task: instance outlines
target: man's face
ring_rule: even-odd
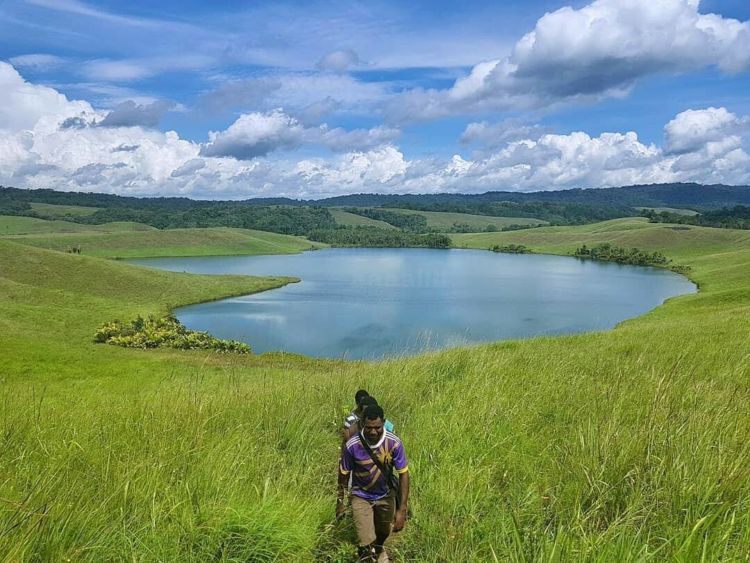
[[[384,429],[384,422],[382,418],[378,418],[376,419],[366,419],[364,422],[363,433],[368,443],[373,444],[377,443],[383,435]]]

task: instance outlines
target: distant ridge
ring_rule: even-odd
[[[140,207],[182,209],[221,204],[312,206],[330,207],[335,206],[397,206],[401,204],[430,204],[512,202],[525,203],[534,202],[569,203],[616,207],[683,207],[699,209],[711,209],[739,205],[750,205],[750,186],[706,185],[691,183],[672,183],[628,186],[611,188],[580,188],[552,191],[523,192],[494,191],[472,194],[439,193],[435,194],[374,194],[362,193],[338,196],[317,200],[300,200],[282,197],[270,198],[256,198],[238,201],[213,200],[194,200],[183,197],[151,197],[143,198],[84,192],[64,192],[47,189],[31,190],[0,186],[0,200],[98,207]]]

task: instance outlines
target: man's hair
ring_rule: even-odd
[[[362,401],[362,399],[369,396],[369,394],[366,390],[360,389],[355,394],[355,404],[360,405]]]
[[[385,420],[384,412],[381,406],[374,404],[366,407],[363,414],[363,420],[371,420],[380,419]]]
[[[373,405],[377,406],[378,402],[374,397],[370,396],[367,396],[362,398],[359,404],[365,409],[369,406]]]

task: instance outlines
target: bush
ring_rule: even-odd
[[[94,336],[94,343],[106,343],[124,347],[145,349],[162,347],[187,350],[192,349],[210,349],[219,351],[246,354],[251,353],[250,347],[246,344],[238,341],[217,339],[206,332],[194,331],[189,330],[180,323],[173,314],[158,318],[150,315],[146,320],[140,316],[126,324],[116,320],[102,325],[96,332]]]
[[[575,257],[607,261],[625,264],[651,266],[666,266],[672,261],[659,252],[650,252],[634,248],[627,249],[622,247],[613,246],[608,243],[589,248],[585,244],[575,250]]]
[[[530,253],[531,252],[526,246],[522,245],[512,244],[506,245],[494,245],[489,247],[490,251],[503,253],[522,254]]]

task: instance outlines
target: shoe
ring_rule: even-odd
[[[390,559],[385,549],[381,552],[379,556],[378,555],[377,563],[390,563]]]

